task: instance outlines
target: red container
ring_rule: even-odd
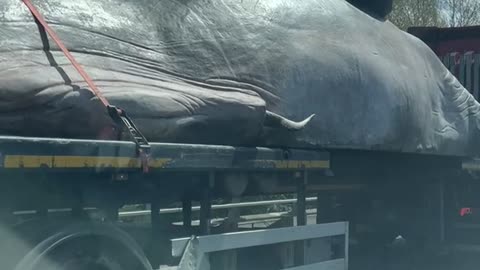
[[[454,52],[460,53],[462,54],[469,51],[480,53],[480,26],[474,26],[470,27],[449,28],[427,27],[413,27],[408,29],[408,32],[418,37],[431,47],[434,52],[439,56],[443,56],[449,53]]]
[[[478,101],[480,96],[480,26],[473,26],[471,27],[445,28],[431,27],[411,27],[408,32],[421,39],[433,50],[446,66]]]

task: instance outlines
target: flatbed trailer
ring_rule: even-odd
[[[215,199],[239,200],[243,197],[291,193],[296,195],[298,201],[295,212],[297,226],[306,225],[306,196],[312,194],[317,196],[317,223],[348,221],[350,228],[350,237],[357,237],[362,245],[385,245],[400,234],[409,240],[446,244],[450,242],[457,202],[453,194],[465,186],[476,181],[471,169],[477,167],[475,159],[418,154],[340,149],[300,149],[152,143],[149,173],[142,172],[135,144],[130,142],[16,137],[0,137],[0,211],[2,247],[1,254],[2,269],[41,269],[42,258],[62,262],[60,269],[68,269],[66,262],[73,263],[81,269],[94,269],[88,265],[99,261],[98,257],[107,258],[99,269],[116,269],[117,264],[128,265],[120,269],[147,269],[161,265],[179,263],[170,254],[170,239],[226,232],[211,226],[211,204]],[[119,218],[119,208],[134,204],[148,205],[151,210],[149,227],[139,241]],[[159,209],[179,204],[183,207],[182,228],[174,227],[159,216]],[[196,201],[200,206],[200,226],[192,226],[192,205]],[[32,210],[36,213],[33,218],[23,219],[14,213]],[[67,215],[59,216],[49,209],[69,209]],[[99,219],[88,214],[87,208],[100,210]],[[62,246],[63,253],[54,252],[56,246]],[[355,270],[354,259],[349,264]],[[366,248],[358,248],[358,255]],[[97,255],[89,254],[94,249]]]

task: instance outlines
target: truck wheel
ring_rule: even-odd
[[[53,230],[29,251],[19,262],[14,269],[17,270],[151,270],[152,268],[149,262],[141,249],[133,239],[126,233],[112,225],[100,223],[86,222],[77,222],[79,223],[70,224],[58,229]]]

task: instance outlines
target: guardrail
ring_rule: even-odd
[[[250,202],[230,203],[226,204],[212,205],[212,210],[230,209],[251,207],[272,205],[275,204],[293,204],[297,203],[297,199],[284,199],[282,200],[277,200],[255,201]],[[120,212],[119,215],[121,217],[131,217],[148,215],[152,212],[149,210],[139,210],[137,211],[132,211]],[[166,208],[164,209],[160,209],[159,212],[161,214],[166,214],[181,213],[183,208]],[[305,199],[308,202],[312,202],[317,200],[317,197],[310,197]],[[191,211],[200,211],[200,206],[193,206]]]
[[[284,199],[282,200],[277,200],[255,201],[250,202],[230,203],[226,204],[212,205],[212,210],[230,209],[250,207],[271,205],[276,204],[293,204],[297,203],[297,199]],[[124,211],[119,213],[119,217],[130,217],[148,215],[152,212],[149,210],[139,210],[137,211]],[[160,214],[182,213],[182,208],[166,208],[158,210]],[[59,209],[48,209],[48,212],[52,213],[61,212],[67,212],[71,211],[71,208],[63,208]],[[34,214],[38,211],[34,210],[27,210],[23,211],[15,211],[14,214],[17,215],[30,214]],[[312,202],[317,200],[317,197],[310,197],[305,199],[308,202]],[[200,206],[193,206],[191,211],[200,211]],[[84,208],[85,211],[92,211],[97,210],[97,208]]]

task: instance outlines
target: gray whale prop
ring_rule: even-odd
[[[479,105],[449,72],[426,45],[412,36],[399,30],[388,21],[365,13],[344,0],[306,0],[298,1],[264,0],[51,0],[33,1],[111,103],[125,109],[149,140],[167,142],[304,147],[324,147],[430,153],[449,155],[472,155],[479,151]],[[107,127],[114,127],[105,109],[52,41],[47,37],[20,0],[0,0],[0,134],[10,135],[85,138],[111,138],[111,133]]]

